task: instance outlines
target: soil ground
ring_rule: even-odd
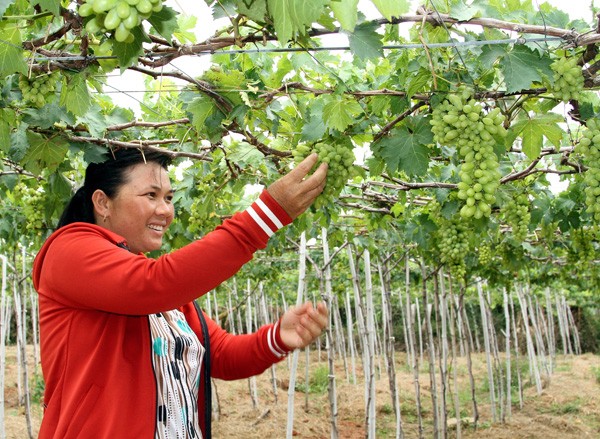
[[[473,416],[473,406],[466,363],[461,359],[456,367],[462,423],[461,434],[462,438],[511,439],[569,439],[600,438],[600,356],[588,355],[557,358],[554,371],[550,377],[545,379],[541,395],[529,381],[527,364],[522,364],[520,368],[525,386],[523,393],[523,408],[519,407],[518,391],[514,389],[511,413],[503,424],[499,421],[500,407],[496,408],[497,422],[492,418],[485,360],[484,356],[475,356],[473,360],[479,421],[476,430],[469,421]],[[288,360],[276,366],[277,399],[273,391],[273,376],[270,370],[254,379],[229,382],[215,381],[218,398],[218,411],[213,422],[213,437],[254,439],[285,438],[286,431],[289,379]],[[299,355],[298,376],[294,398],[294,436],[299,438],[326,439],[330,437],[330,412],[327,394],[327,361],[313,353],[309,365],[309,392],[305,394],[306,355]],[[345,439],[365,438],[365,390],[360,371],[360,359],[356,359],[357,384],[350,384],[342,361],[336,362],[336,382],[339,437]],[[7,347],[5,386],[5,426],[7,438],[24,439],[29,437],[24,407],[19,404],[15,347]],[[418,438],[418,417],[413,372],[405,366],[405,354],[399,353],[396,366],[403,429],[405,438]],[[378,377],[376,385],[376,423],[377,437],[395,438],[395,421],[386,374]],[[427,369],[422,369],[419,377],[423,422],[423,438],[433,437],[430,383]],[[38,397],[40,392],[39,368],[34,367],[30,350],[28,366],[32,395],[32,434],[36,438],[42,414]],[[457,437],[452,393],[448,402],[448,438]],[[252,386],[256,387],[256,400],[254,405],[250,390]],[[383,360],[377,364],[383,368]]]

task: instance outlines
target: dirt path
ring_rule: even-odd
[[[518,400],[513,404],[512,415],[506,423],[492,423],[486,389],[478,389],[478,405],[480,413],[479,427],[476,431],[466,426],[462,428],[462,438],[511,439],[571,439],[600,438],[600,386],[595,369],[600,370],[600,357],[587,354],[579,357],[559,359],[554,373],[540,396],[531,385],[524,391],[524,407],[519,409]],[[225,438],[264,439],[286,437],[286,427],[288,391],[287,366],[285,362],[278,365],[276,372],[278,384],[277,403],[273,394],[270,371],[256,378],[259,406],[253,407],[249,392],[250,380],[230,382],[216,381],[220,412],[214,421],[213,434],[214,439]],[[299,391],[295,391],[294,434],[298,438],[325,439],[330,437],[329,405],[326,392],[322,385],[307,395]],[[338,420],[339,438],[356,439],[365,437],[364,404],[364,388],[362,384],[353,385],[346,381],[345,372],[339,363],[336,372],[336,387],[338,395]],[[28,439],[24,408],[18,404],[17,373],[14,349],[9,348],[6,373],[5,398],[5,428],[9,439]],[[405,438],[418,438],[418,433],[412,373],[403,364],[398,364],[398,378]],[[395,427],[386,376],[381,376],[377,383],[377,438],[394,437]],[[432,437],[430,397],[427,373],[423,370],[421,380],[423,413],[425,417],[425,438]],[[483,383],[485,373],[484,358],[474,357],[476,380]],[[33,403],[33,431],[36,438],[41,418],[40,404]],[[468,393],[467,375],[464,366],[458,364],[459,388]],[[326,367],[326,361],[310,363],[311,376]],[[461,404],[464,418],[472,415],[469,398]],[[304,375],[304,364],[299,364],[299,373]],[[456,437],[455,431],[451,430],[448,437]],[[303,384],[303,377],[298,377],[298,383]]]

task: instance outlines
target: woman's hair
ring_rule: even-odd
[[[113,198],[119,190],[127,181],[127,172],[131,167],[143,163],[156,163],[166,170],[171,161],[171,156],[161,152],[143,152],[137,149],[119,149],[112,151],[108,151],[106,160],[99,163],[90,163],[86,170],[84,184],[74,194],[64,210],[58,223],[57,228],[76,222],[95,223],[94,208],[91,196],[97,190],[102,190],[109,198]]]

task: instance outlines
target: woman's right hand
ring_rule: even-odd
[[[328,169],[327,163],[322,163],[312,175],[307,175],[317,162],[318,158],[317,154],[313,153],[307,157],[288,173],[270,185],[267,189],[270,195],[274,198],[293,220],[305,211],[314,201],[323,190],[326,183],[326,176]]]

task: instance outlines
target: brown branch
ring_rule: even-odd
[[[128,142],[111,139],[66,135],[67,139],[73,142],[89,143],[106,146],[118,148],[137,149],[141,149],[145,151],[151,151],[160,152],[170,156],[172,158],[179,158],[183,157],[197,160],[212,161],[208,150],[201,153],[197,153],[178,151],[174,151],[158,147],[155,145],[160,145],[179,144],[181,140],[177,139],[145,140],[128,141]]]

